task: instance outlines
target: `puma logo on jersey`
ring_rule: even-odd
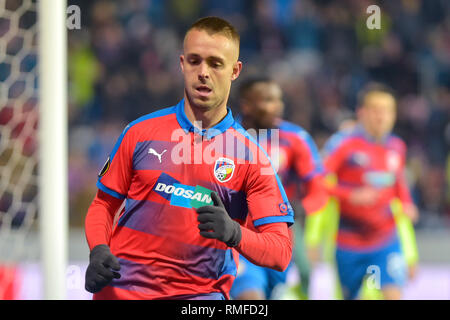
[[[162,163],[162,155],[167,151],[166,149],[160,154],[153,149],[154,148],[149,148],[148,154],[150,154],[154,155],[158,157],[160,163]]]

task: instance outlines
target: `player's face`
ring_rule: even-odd
[[[206,31],[193,29],[186,36],[184,44],[184,54],[180,56],[180,62],[185,84],[185,94],[191,106],[208,110],[218,107],[225,107],[227,102],[232,81],[238,77],[242,67],[242,63],[238,59],[238,43],[219,33],[210,35]]]
[[[261,82],[262,83],[256,83],[251,90],[248,101],[244,103],[242,110],[246,117],[250,117],[258,128],[273,128],[277,126],[282,116],[284,108],[284,104],[282,98],[282,91],[278,84]]]
[[[390,133],[394,125],[396,116],[396,111],[395,100],[391,95],[384,93],[371,93],[366,99],[364,105],[360,111],[360,118],[367,132],[376,138],[381,138],[387,134]]]

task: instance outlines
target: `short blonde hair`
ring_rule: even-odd
[[[367,85],[359,92],[358,97],[357,108],[363,107],[366,102],[368,97],[375,93],[380,93],[384,94],[389,95],[393,98],[395,104],[396,100],[396,97],[394,91],[389,87],[381,83],[373,82]]]
[[[186,32],[185,37],[191,30],[195,29],[200,30],[204,30],[210,34],[214,34],[219,33],[236,42],[238,49],[240,44],[240,36],[236,29],[232,24],[225,20],[221,18],[213,16],[208,16],[210,17],[205,17],[198,20],[190,26]]]

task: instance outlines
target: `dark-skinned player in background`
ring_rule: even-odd
[[[301,220],[305,219],[307,225],[314,224],[314,220],[318,218],[326,204],[328,198],[324,184],[323,171],[321,162],[317,148],[311,136],[302,127],[281,119],[284,109],[281,89],[279,85],[267,78],[256,78],[248,80],[242,84],[239,93],[239,100],[241,115],[240,121],[244,128],[253,133],[272,159],[289,199],[293,205],[296,217],[295,229],[295,247],[293,260],[299,272],[300,284],[296,297],[302,299],[308,299],[310,267],[303,239],[302,224]],[[243,257],[240,257],[238,275],[233,285],[231,293],[234,299],[279,299],[284,295],[283,291],[286,287],[287,275],[291,267],[283,272],[258,266],[253,264]]]

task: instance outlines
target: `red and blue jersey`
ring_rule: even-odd
[[[184,111],[184,99],[176,105],[144,116],[129,124],[119,138],[97,182],[98,189],[126,202],[113,230],[109,244],[111,251],[118,259],[121,266],[121,279],[115,279],[94,297],[104,299],[161,299],[179,296],[213,293],[221,293],[227,298],[236,273],[237,252],[218,240],[203,238],[199,233],[196,208],[212,204],[210,195],[213,190],[220,196],[230,216],[241,224],[250,219],[255,226],[279,222],[293,223],[293,212],[281,183],[266,153],[257,143],[234,119],[229,108],[226,117],[214,127],[201,131],[189,121]]]
[[[400,138],[392,134],[387,135],[381,142],[374,141],[360,125],[349,131],[344,131],[334,134],[327,142],[324,148],[324,165],[327,172],[335,174],[337,178],[337,185],[331,189],[331,193],[338,198],[340,209],[340,219],[337,240],[338,247],[353,250],[362,250],[379,248],[396,238],[396,227],[390,204],[394,198],[398,198],[404,203],[411,203],[411,198],[404,174],[406,150],[406,146]],[[357,188],[366,186],[376,188],[378,195],[374,203],[370,205],[356,205],[350,201],[350,194]]]
[[[275,167],[285,189],[287,195],[290,200],[298,199],[302,199],[302,204],[307,214],[315,213],[326,204],[328,197],[323,180],[324,172],[322,162],[317,147],[309,133],[301,127],[288,121],[281,121],[280,125],[274,129],[278,129],[278,140],[273,137],[274,131],[270,130],[271,133],[266,141],[259,140],[261,146],[265,147]],[[274,141],[278,142],[278,146],[272,144]]]
[[[307,214],[312,214],[326,204],[328,197],[323,181],[323,169],[318,150],[311,136],[302,127],[283,120],[276,128],[260,130],[254,133],[257,137],[261,147],[265,148],[271,158],[290,200],[300,200]],[[267,298],[271,296],[274,288],[286,282],[290,267],[282,272],[275,271],[271,269],[258,267],[244,257],[241,256],[239,274],[232,289],[232,296],[236,298],[249,289],[261,290]],[[291,229],[290,237],[294,240],[294,234]],[[250,222],[248,227],[252,227]]]

